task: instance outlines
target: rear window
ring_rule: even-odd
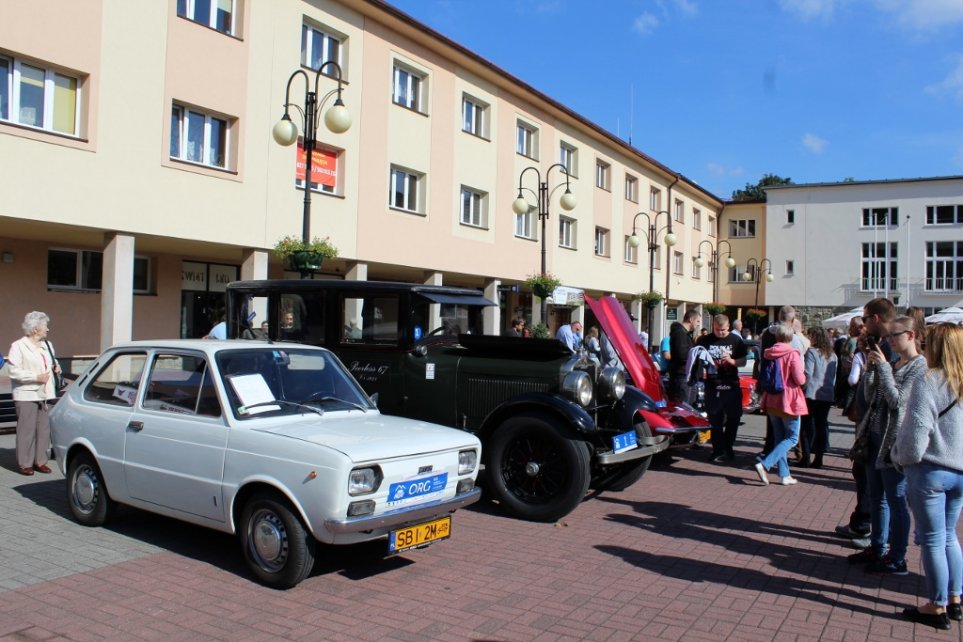
[[[135,404],[147,358],[146,352],[121,353],[114,356],[96,375],[86,387],[84,393],[84,398],[89,401],[114,405],[131,407]]]

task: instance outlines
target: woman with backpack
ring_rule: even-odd
[[[794,335],[793,327],[785,323],[771,327],[776,343],[765,351],[763,366],[760,370],[760,384],[763,391],[762,407],[772,422],[775,446],[764,459],[757,458],[755,469],[762,483],[768,485],[767,471],[777,465],[781,485],[797,484],[797,480],[790,475],[787,454],[798,442],[801,416],[807,413],[807,409],[803,387],[805,380],[804,366],[799,351],[790,344]]]

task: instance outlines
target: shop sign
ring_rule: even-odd
[[[312,154],[311,183],[329,187],[333,189],[336,185],[337,177],[337,154],[328,150],[320,149],[315,149]],[[296,164],[296,181],[304,182],[306,165],[306,156],[303,145],[299,142]]]
[[[184,261],[182,264],[182,284],[181,289],[184,291],[207,291],[207,264],[194,262]]]

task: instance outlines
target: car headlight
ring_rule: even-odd
[[[458,458],[458,474],[461,475],[470,473],[474,471],[477,464],[477,451],[474,449],[459,451]]]
[[[620,368],[610,366],[603,369],[598,379],[599,394],[600,398],[612,401],[616,401],[620,399],[624,396],[626,387],[625,376]]]
[[[585,371],[571,371],[565,376],[562,386],[562,392],[567,396],[577,403],[583,406],[587,406],[591,403],[594,391],[592,381],[589,375]]]
[[[348,494],[354,496],[372,493],[378,489],[382,480],[382,474],[379,466],[352,469],[350,473],[348,484]]]

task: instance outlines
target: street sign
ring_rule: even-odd
[[[666,308],[666,320],[671,321],[678,321],[678,312],[677,308]]]

